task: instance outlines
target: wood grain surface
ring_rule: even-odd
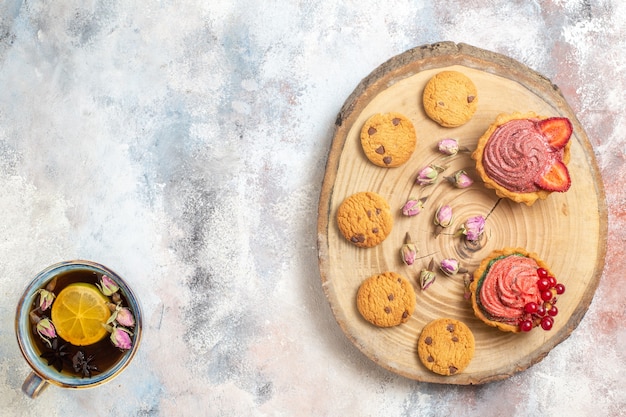
[[[414,48],[387,61],[361,82],[346,102],[338,115],[319,202],[318,225],[319,264],[322,284],[339,326],[358,349],[379,365],[397,374],[420,381],[451,384],[478,384],[506,378],[538,362],[577,327],[589,306],[603,270],[607,230],[607,214],[603,188],[593,151],[584,130],[557,87],[544,77],[518,62],[504,56],[467,45],[445,42]],[[447,136],[457,139],[461,146],[474,150],[478,138],[499,113],[534,111],[543,116],[564,116],[570,118],[574,127],[569,168],[573,184],[567,193],[556,193],[530,207],[497,198],[493,190],[486,189],[476,174],[473,162],[467,152],[446,158],[436,151],[436,143]],[[527,334],[504,333],[486,325],[474,317],[470,303],[463,297],[464,289],[461,275],[449,277],[439,273],[435,283],[423,292],[417,280],[419,272],[431,259],[458,258],[463,266],[471,271],[493,250],[509,246],[522,247],[539,255],[568,289],[558,301],[559,314],[551,331],[536,329]],[[422,366],[417,356],[417,339],[425,323],[440,317],[458,318],[470,327],[477,341],[474,359],[463,373],[448,377],[436,375]],[[417,306],[409,322],[393,328],[379,329],[366,322],[357,312],[355,298],[360,283],[369,276],[384,271],[398,272],[413,281],[417,296]],[[418,135],[418,145],[410,160],[398,168],[380,168],[368,162],[360,146],[359,132],[366,119],[376,112],[400,111],[413,121]],[[382,244],[370,249],[356,248],[339,234],[335,218],[337,208],[344,198],[359,191],[374,191],[386,198],[393,210],[395,223],[391,234]],[[462,72],[472,79],[478,90],[478,110],[469,122],[457,128],[443,128],[426,117],[421,104],[421,94],[428,79],[439,71],[452,69]],[[458,190],[445,181],[426,187],[414,184],[418,171],[430,163],[446,166],[445,176],[464,168],[476,182],[469,188]],[[468,216],[488,215],[484,237],[479,246],[471,246],[455,232]],[[433,219],[436,209],[443,204],[451,204],[455,217],[454,224],[435,239]],[[398,252],[408,231],[418,246],[420,259],[410,267],[402,263]],[[423,212],[414,217],[402,216],[400,209],[409,197],[428,197]]]

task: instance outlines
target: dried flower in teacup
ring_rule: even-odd
[[[53,339],[57,337],[55,328],[51,320],[47,318],[42,318],[36,325],[36,330],[39,335],[46,344],[51,347],[50,339]]]
[[[117,312],[117,322],[121,325],[127,327],[134,327],[135,323],[134,317],[132,313],[129,309],[125,307],[121,307]]]
[[[402,209],[403,215],[411,217],[416,215],[420,213],[424,207],[424,203],[427,199],[427,196],[419,199],[411,198],[406,202]]]
[[[459,145],[457,140],[452,138],[446,138],[439,141],[437,145],[438,151],[448,156],[453,156],[457,154],[459,150]]]
[[[460,171],[455,172],[453,176],[449,177],[444,177],[457,188],[466,188],[472,185],[473,181],[471,177],[463,170],[458,170]]]
[[[40,289],[35,293],[39,295],[38,304],[39,308],[42,312],[47,310],[52,304],[54,300],[55,296],[54,293],[51,292],[45,289]]]
[[[96,284],[100,291],[106,296],[110,296],[117,292],[119,288],[115,282],[110,278],[106,275],[102,275],[100,282]]]
[[[128,330],[124,328],[118,327],[113,327],[111,330],[110,340],[116,347],[123,350],[127,350],[131,348],[132,344],[131,337],[132,333]]]
[[[448,205],[443,205],[438,208],[435,214],[434,219],[434,223],[436,227],[435,232],[435,238],[441,233],[443,229],[449,227],[452,223],[453,219],[453,215],[452,208]]]
[[[415,262],[418,250],[417,246],[411,240],[409,233],[407,232],[405,237],[405,241],[401,248],[401,258],[404,263],[409,266]]]
[[[113,311],[107,322],[108,325],[116,321],[121,325],[127,327],[134,327],[135,323],[134,317],[132,313],[129,309],[118,304],[118,305],[109,304],[109,308]]]
[[[422,290],[426,290],[429,286],[433,284],[436,279],[436,274],[433,269],[434,269],[434,261],[432,258],[427,269],[422,269],[419,276],[420,286]]]
[[[484,231],[485,222],[485,218],[480,215],[468,218],[465,222],[460,228],[459,233],[465,235],[467,240],[473,242],[478,240]]]
[[[430,185],[435,183],[440,173],[442,173],[446,168],[431,164],[423,168],[419,171],[416,179],[416,183],[420,185]]]

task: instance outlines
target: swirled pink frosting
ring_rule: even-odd
[[[538,265],[534,259],[522,256],[511,255],[504,258],[496,260],[491,266],[483,280],[480,290],[480,302],[484,310],[494,319],[500,321],[514,323],[524,314],[524,308],[527,303],[534,302],[541,304],[541,298],[537,283],[537,272]]]
[[[489,139],[484,149],[482,162],[485,171],[490,178],[510,191],[524,193],[537,191],[541,189],[534,183],[553,163],[555,157],[562,157],[562,151],[556,152],[551,149],[539,128],[536,119],[514,119],[503,124],[496,129]]]

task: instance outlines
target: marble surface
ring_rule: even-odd
[[[0,285],[4,301],[0,307],[0,416],[293,416],[427,416],[626,415],[626,326],[625,287],[626,195],[622,183],[626,173],[626,94],[626,3],[616,0],[511,1],[507,0],[377,1],[234,1],[4,0],[0,5]],[[412,47],[444,40],[462,42],[511,56],[548,77],[559,86],[588,133],[602,173],[609,213],[608,249],[605,269],[594,299],[579,327],[541,362],[506,380],[475,387],[435,385],[408,380],[378,367],[352,345],[336,323],[322,289],[317,265],[316,208],[334,121],[343,102],[361,80],[385,60]],[[36,400],[23,396],[20,385],[30,371],[18,348],[14,331],[15,306],[25,286],[38,271],[55,262],[78,258],[100,261],[125,277],[140,295],[145,317],[144,337],[136,358],[122,375],[102,387],[79,391],[50,387]]]

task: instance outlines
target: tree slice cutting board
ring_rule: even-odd
[[[376,363],[393,372],[418,381],[451,384],[479,384],[506,378],[538,362],[577,327],[589,306],[603,271],[607,230],[607,213],[602,182],[591,145],[582,127],[557,87],[544,77],[516,61],[501,55],[463,44],[444,42],[412,49],[387,61],[361,82],[346,102],[338,115],[319,202],[318,223],[319,263],[323,287],[339,326],[359,350]],[[446,158],[436,150],[436,142],[447,137],[456,138],[461,146],[474,150],[478,139],[499,113],[534,111],[541,116],[566,116],[574,126],[569,167],[573,186],[565,193],[555,193],[531,206],[498,199],[493,190],[487,189],[477,175],[468,152]],[[528,333],[505,333],[484,324],[473,315],[470,303],[465,299],[462,275],[448,277],[439,273],[434,284],[422,292],[417,275],[433,258],[436,263],[445,258],[457,258],[471,273],[492,250],[506,247],[521,247],[540,255],[567,290],[558,300],[559,313],[551,331],[536,329]],[[475,335],[476,347],[474,358],[464,372],[447,377],[431,373],[421,364],[417,355],[417,337],[428,322],[439,317],[454,317],[467,324]],[[361,281],[383,271],[395,271],[412,280],[417,296],[417,307],[407,323],[391,328],[378,328],[363,320],[356,307],[356,294]],[[414,123],[418,137],[418,145],[410,160],[398,168],[382,168],[369,163],[361,148],[359,135],[362,125],[372,114],[391,111],[403,113]],[[421,97],[425,84],[433,75],[443,70],[458,70],[473,80],[478,90],[478,110],[469,122],[457,128],[444,128],[429,119],[423,110]],[[355,247],[343,238],[336,223],[337,208],[346,197],[360,191],[373,191],[386,198],[394,213],[394,226],[386,241],[370,249]],[[418,171],[429,164],[445,165],[444,177],[464,168],[475,181],[470,188],[457,189],[445,180],[427,187],[414,184]],[[454,233],[467,218],[476,215],[487,216],[484,236],[479,245],[471,245]],[[451,227],[434,238],[433,216],[441,204],[450,204],[456,219]],[[407,231],[418,246],[420,259],[412,266],[405,266],[399,255]],[[427,197],[424,210],[415,217],[404,217],[400,209],[410,197]]]

